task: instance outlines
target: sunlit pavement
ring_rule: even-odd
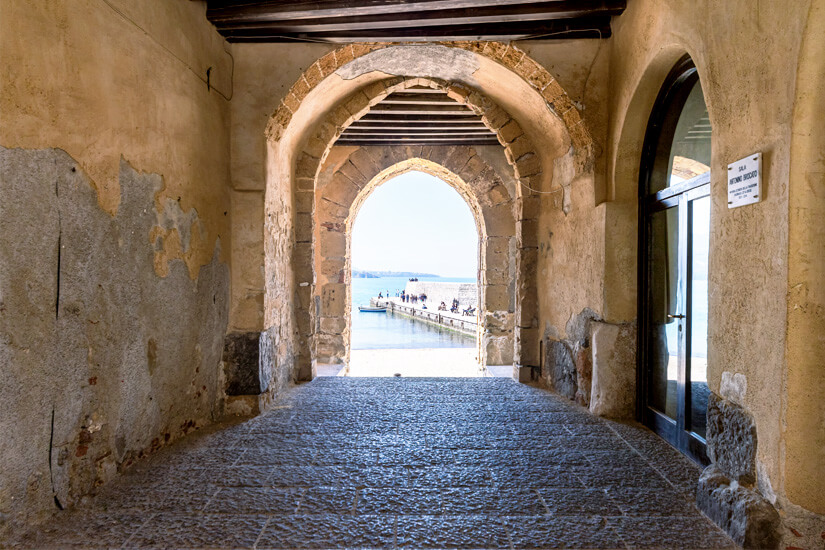
[[[477,348],[467,348],[396,349],[364,350],[351,350],[349,374],[352,377],[380,377],[400,375],[404,377],[475,377],[484,376],[484,372],[477,362]]]

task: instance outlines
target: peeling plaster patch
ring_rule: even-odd
[[[115,475],[119,467],[209,422],[219,412],[218,373],[228,313],[229,268],[219,262],[220,242],[216,238],[211,262],[201,267],[192,279],[183,260],[169,261],[167,277],[159,278],[154,270],[152,229],[157,220],[154,197],[162,185],[161,175],[139,173],[122,159],[119,174],[120,205],[114,217],[99,207],[98,194],[76,160],[60,149],[0,149],[0,307],[4,310],[0,318],[0,426],[5,442],[0,448],[5,496],[0,493],[2,521],[23,524],[55,509],[55,495],[63,506],[73,504]],[[51,441],[55,453],[45,453]]]
[[[566,331],[571,345],[578,343],[580,345],[584,347],[589,347],[589,342],[591,330],[591,323],[594,321],[601,321],[600,317],[596,312],[589,308],[585,308],[577,315],[572,314],[566,326]]]
[[[157,226],[163,228],[167,233],[176,229],[180,237],[181,246],[184,253],[188,252],[191,244],[192,228],[195,225],[201,235],[205,235],[205,230],[201,221],[199,220],[197,211],[193,208],[184,213],[180,206],[179,202],[170,198],[166,198],[162,210],[157,213]]]
[[[745,406],[745,399],[747,391],[747,380],[744,374],[738,373],[734,374],[729,371],[723,371],[720,389],[720,395],[736,403],[741,406]]]
[[[420,45],[418,46],[397,46],[381,49],[358,58],[338,69],[335,73],[346,80],[350,80],[371,72],[378,71],[398,76],[439,78],[448,81],[476,84],[474,73],[480,68],[476,54],[465,50],[438,45]]]

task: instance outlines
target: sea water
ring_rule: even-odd
[[[371,298],[377,297],[380,291],[385,298],[388,292],[393,297],[405,289],[409,277],[383,277],[379,278],[353,278],[351,289],[352,302],[351,349],[400,349],[423,348],[475,348],[475,338],[453,331],[440,328],[404,317],[387,313],[359,312],[358,305],[368,306]],[[474,283],[474,278],[418,277],[419,281]]]

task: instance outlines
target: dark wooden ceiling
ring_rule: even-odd
[[[345,0],[287,1],[207,0],[207,17],[230,42],[290,42],[301,41],[339,43],[356,42],[459,41],[501,41],[543,39],[601,38],[610,36],[610,18],[622,14],[627,0]]]
[[[342,43],[355,42],[498,41],[541,39],[603,38],[610,36],[610,18],[619,15],[625,10],[626,0],[299,0],[288,1],[207,0],[207,17],[228,40],[234,42],[301,42]],[[427,88],[414,88],[394,93],[370,109],[369,113],[348,127],[337,141],[337,145],[493,145],[498,143],[496,136],[485,127],[478,115],[440,91]]]
[[[369,113],[349,126],[338,139],[337,145],[498,145],[497,137],[483,123],[480,117],[465,106],[454,101],[442,91],[421,87],[416,87],[392,93],[370,109]]]

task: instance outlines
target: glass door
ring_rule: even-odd
[[[640,193],[640,268],[639,417],[649,426],[681,451],[700,463],[707,463],[705,446],[706,410],[709,391],[707,381],[708,277],[710,214],[710,124],[695,66],[686,58],[672,72],[657,100],[646,137]]]

